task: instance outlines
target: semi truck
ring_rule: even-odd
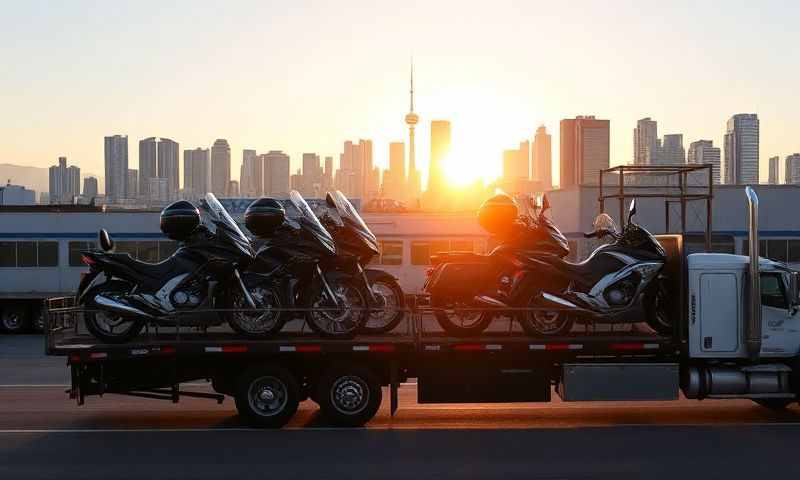
[[[490,330],[478,337],[458,338],[430,328],[428,319],[434,312],[424,297],[412,296],[407,303],[407,323],[399,333],[343,339],[327,339],[298,331],[263,340],[244,339],[233,333],[175,330],[148,331],[132,343],[115,345],[99,343],[85,333],[81,324],[82,310],[73,306],[69,297],[48,301],[45,342],[48,355],[65,355],[71,374],[70,396],[81,406],[89,396],[121,394],[178,402],[184,395],[220,401],[233,396],[238,412],[247,424],[258,427],[281,427],[291,419],[302,400],[312,399],[333,426],[360,426],[372,419],[382,402],[384,387],[388,387],[390,411],[396,413],[398,388],[407,378],[417,378],[418,403],[548,402],[553,392],[565,401],[678,400],[681,391],[689,399],[724,398],[750,399],[767,408],[781,409],[797,401],[800,395],[800,323],[797,273],[784,264],[758,257],[758,195],[748,187],[745,192],[749,207],[749,256],[714,253],[684,254],[681,235],[658,236],[668,255],[664,274],[668,278],[674,328],[671,334],[629,331],[618,333],[591,328],[555,337],[533,337],[509,326],[508,330]],[[182,384],[209,378],[212,391],[184,391]]]

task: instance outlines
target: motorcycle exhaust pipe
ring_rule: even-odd
[[[153,319],[153,316],[133,306],[105,296],[101,294],[97,294],[93,299],[95,304],[100,307],[125,315],[132,315],[141,316],[149,319]]]
[[[590,310],[581,307],[568,300],[556,296],[545,292],[543,292],[540,298],[544,301],[559,309],[592,317],[602,317],[602,316]]]

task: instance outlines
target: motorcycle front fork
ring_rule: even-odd
[[[328,282],[318,263],[316,266],[316,272],[322,284],[325,293],[334,303],[336,307],[340,307],[339,301],[337,297],[334,293]]]

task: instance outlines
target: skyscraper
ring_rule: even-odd
[[[768,176],[768,183],[772,185],[779,184],[780,182],[779,178],[780,178],[779,170],[780,170],[780,156],[774,156],[769,158],[769,162],[768,167],[769,167]]]
[[[431,125],[430,158],[428,185],[427,190],[431,192],[442,192],[445,185],[445,179],[444,164],[450,151],[451,141],[451,125],[449,121],[443,120],[432,120]]]
[[[227,140],[223,139],[217,139],[211,148],[211,169],[210,173],[211,181],[211,192],[218,196],[223,196],[227,195],[227,190],[229,185],[230,177],[231,151]]]
[[[290,156],[280,151],[271,151],[263,155],[264,167],[264,195],[276,197],[288,197],[290,189]]]
[[[713,147],[713,142],[710,140],[698,140],[690,144],[687,159],[688,164],[712,164],[712,180],[714,184],[720,184],[720,149]]]
[[[171,201],[176,199],[179,189],[179,144],[171,139],[165,138],[160,138],[158,145],[158,177],[167,179],[167,200]]]
[[[574,119],[565,119],[560,121],[560,184],[561,188],[580,185],[597,185],[599,181],[599,170],[609,168],[610,150],[610,120],[599,120],[592,116],[579,116]]]
[[[405,146],[403,142],[391,142],[389,145],[389,166],[388,170],[384,171],[383,180],[383,193],[384,197],[396,200],[402,201],[406,199],[406,191],[407,181],[405,171]]]
[[[800,184],[800,153],[796,153],[789,155],[785,158],[785,172],[784,183],[789,184],[793,184],[795,185]]]
[[[72,203],[74,198],[80,195],[80,169],[76,166],[67,167],[67,157],[58,157],[58,164],[49,168],[49,202],[55,204],[68,204]]]
[[[209,191],[209,172],[210,158],[208,149],[197,148],[193,150],[184,150],[184,197],[191,199],[196,199],[204,196]]]
[[[524,180],[529,180],[530,150],[530,146],[528,140],[520,142],[518,149],[503,150],[503,179],[507,181]]]
[[[257,154],[256,150],[246,149],[243,152],[242,164],[240,174],[240,178],[239,187],[241,195],[247,197],[259,197],[263,195],[263,158]]]
[[[552,156],[551,135],[547,133],[545,126],[543,125],[537,128],[534,138],[532,157],[532,177],[539,182],[543,189],[547,190],[552,189]]]
[[[333,156],[326,156],[324,160],[323,185],[325,192],[329,191],[333,189],[333,178],[334,174],[333,165]]]
[[[149,190],[151,178],[164,178],[167,182],[167,196],[170,201],[177,197],[179,186],[179,144],[171,139],[165,138],[150,137],[139,141],[138,196],[146,199],[159,198],[158,191],[155,196],[151,196]],[[128,196],[133,198],[133,194],[129,192]]]
[[[670,165],[682,165],[686,163],[686,156],[682,141],[683,141],[683,134],[666,134],[664,136],[663,143],[660,149],[657,164]]]
[[[302,178],[300,191],[304,196],[313,197],[320,197],[322,188],[322,168],[320,164],[320,156],[314,153],[302,153]]]
[[[128,169],[127,176],[127,192],[128,198],[132,199],[136,199],[138,196],[138,183],[139,181],[138,170],[134,169]]]
[[[97,178],[93,177],[85,177],[83,183],[83,197],[89,200],[93,199],[94,197],[98,196],[98,182]]]
[[[421,176],[416,167],[415,154],[415,127],[419,120],[418,116],[414,111],[414,94],[413,71],[413,64],[412,62],[410,74],[410,108],[409,112],[405,117],[405,122],[409,129],[409,153],[408,176],[408,183],[405,197],[413,201],[419,199],[421,192]]]
[[[724,158],[725,184],[757,184],[759,180],[759,120],[756,114],[735,114],[727,121],[727,129],[724,139]]]
[[[372,140],[360,139],[358,145],[349,140],[344,142],[343,151],[340,155],[340,167],[337,171],[334,183],[337,189],[342,190],[345,195],[360,198],[364,203],[378,194],[378,179],[375,174],[377,170],[373,166]]]
[[[649,165],[658,163],[656,158],[658,147],[658,141],[657,122],[647,117],[637,121],[637,126],[634,130],[633,134],[634,138],[634,156],[633,163],[636,165]]]
[[[106,196],[110,204],[127,198],[128,145],[128,141],[127,136],[123,135],[115,135],[104,137],[105,188]]]

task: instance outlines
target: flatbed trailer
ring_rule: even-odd
[[[376,412],[382,400],[382,387],[388,387],[391,414],[396,413],[398,386],[409,378],[417,378],[419,403],[520,402],[550,402],[552,385],[567,400],[677,399],[679,346],[670,338],[648,333],[587,331],[554,338],[533,338],[498,319],[496,327],[480,337],[454,338],[431,327],[432,308],[419,305],[410,297],[405,320],[392,334],[358,336],[349,340],[325,338],[299,330],[264,339],[246,339],[230,331],[194,331],[183,328],[147,330],[132,343],[108,345],[95,339],[82,328],[83,309],[72,306],[71,298],[49,300],[45,335],[47,355],[65,356],[72,375],[69,396],[82,405],[90,395],[120,394],[178,402],[184,396],[207,398],[221,402],[226,395],[234,398],[241,415],[253,426],[280,427],[290,419],[299,401],[311,398],[320,405],[323,414],[335,425],[356,426],[367,422]],[[596,374],[619,376],[619,380],[593,392],[580,391],[575,383],[588,365]],[[209,379],[213,392],[183,390],[180,384]],[[275,397],[286,410],[267,407]],[[641,388],[652,383],[654,388]]]

